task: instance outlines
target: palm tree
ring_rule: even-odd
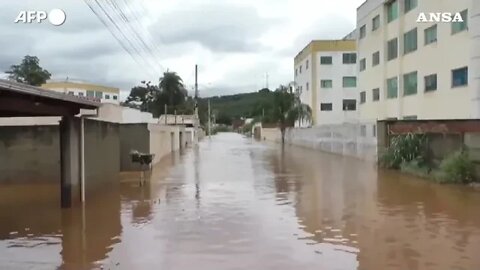
[[[175,106],[182,103],[184,100],[186,95],[184,86],[183,81],[179,75],[175,72],[170,72],[167,70],[163,75],[163,76],[160,80],[160,88],[162,92],[166,95],[168,102],[168,106]]]
[[[310,124],[312,117],[312,112],[311,108],[307,105],[301,103],[300,99],[298,94],[293,94],[291,90],[286,86],[280,85],[280,87],[275,91],[274,96],[274,111],[273,115],[277,122],[281,133],[282,146],[285,142],[285,133],[287,128],[294,126],[295,121],[309,122]]]

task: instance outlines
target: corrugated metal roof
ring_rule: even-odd
[[[97,108],[101,106],[101,103],[97,101],[91,100],[85,97],[79,97],[71,95],[56,92],[25,84],[16,82],[9,80],[0,79],[0,90],[16,92],[16,93],[40,97],[49,98],[63,101],[77,104],[81,107],[85,107],[89,108],[93,107]]]

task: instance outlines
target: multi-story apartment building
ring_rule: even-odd
[[[357,65],[356,40],[315,40],[309,43],[302,51],[297,54],[294,61],[296,90],[300,92],[300,98],[302,102],[308,105],[312,108],[313,120],[313,125],[334,124],[342,123],[352,121],[357,119],[357,98],[358,96],[356,71]],[[299,126],[305,126],[301,122]]]
[[[357,9],[357,28],[359,32],[357,46],[358,51],[359,113],[360,120],[373,122],[377,120],[392,119],[457,119],[480,118],[480,83],[480,0],[368,0]],[[421,12],[430,18],[430,13],[460,13],[464,22],[416,22]]]
[[[120,104],[119,97],[120,92],[118,88],[109,87],[105,86],[92,84],[88,83],[71,81],[50,81],[40,87],[67,94],[90,98],[94,98],[98,99],[103,103],[107,103]]]

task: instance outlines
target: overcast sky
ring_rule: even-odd
[[[127,96],[130,88],[143,80],[157,82],[165,68],[179,73],[190,91],[194,84],[194,65],[198,64],[201,96],[206,96],[256,91],[265,86],[265,73],[269,74],[270,89],[293,80],[293,58],[311,39],[340,39],[354,29],[356,9],[364,0],[171,0],[115,0],[131,19],[131,28],[136,30],[149,48],[156,47],[146,53],[141,44],[136,47],[143,57],[138,56],[132,48],[136,61],[123,49],[112,35],[82,0],[1,0],[0,15],[0,71],[6,71],[10,65],[18,63],[25,54],[39,56],[41,65],[52,73],[52,78],[61,80],[67,77],[117,87],[123,90],[122,97]],[[55,8],[63,9],[68,16],[63,26],[54,26],[49,23],[15,24],[14,20],[21,10],[40,10],[49,11]],[[136,36],[127,32],[130,28],[118,20],[119,26],[131,40]]]

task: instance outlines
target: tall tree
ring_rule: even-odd
[[[311,116],[312,114],[311,109],[307,104],[302,104],[300,100],[298,95],[293,94],[287,86],[280,85],[278,89],[274,93],[274,106],[272,116],[278,125],[281,132],[281,141],[283,146],[285,142],[285,135],[287,127],[293,127],[296,121],[306,121],[311,122]]]
[[[9,78],[18,82],[28,84],[34,86],[39,86],[45,83],[49,79],[51,78],[51,74],[46,70],[41,67],[39,63],[39,59],[35,56],[30,56],[28,55],[23,58],[22,62],[18,65],[12,65],[5,73],[9,74]]]
[[[183,81],[179,75],[175,72],[170,72],[168,71],[163,74],[163,76],[160,80],[160,90],[166,95],[168,100],[168,104],[170,107],[174,107],[183,103],[187,94],[183,84]]]

